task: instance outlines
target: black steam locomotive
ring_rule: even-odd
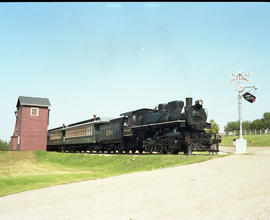
[[[160,104],[154,109],[145,108],[121,114],[120,117],[109,121],[103,121],[95,117],[92,119],[49,130],[48,133],[47,151],[68,151],[73,152],[80,151],[91,151],[113,153],[135,153],[135,152],[151,154],[152,152],[168,154],[177,154],[180,152],[191,155],[193,151],[200,151],[219,152],[220,137],[206,132],[206,128],[210,128],[211,124],[206,122],[207,116],[202,100],[196,101],[194,106],[192,103],[192,98],[186,98],[186,106],[183,101],[173,101],[166,104]]]

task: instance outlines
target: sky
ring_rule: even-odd
[[[0,98],[1,102],[0,115],[0,139],[9,141],[15,126],[15,112],[18,96],[42,97],[51,100],[49,129],[67,124],[92,118],[94,114],[102,118],[117,118],[121,113],[142,108],[153,108],[159,104],[175,100],[183,100],[187,97],[191,97],[195,100],[202,99],[208,112],[208,121],[213,118],[223,130],[228,121],[238,121],[238,105],[236,83],[230,83],[233,74],[241,70],[245,73],[252,72],[251,83],[245,82],[245,86],[257,85],[256,100],[252,105],[243,99],[243,120],[252,120],[262,118],[264,112],[270,112],[269,88],[270,84],[269,64],[270,58],[270,4],[265,2],[225,2],[221,3],[199,2],[132,2],[76,2],[56,3],[0,3]]]

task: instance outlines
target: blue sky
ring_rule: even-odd
[[[157,104],[177,100],[183,100],[187,97],[193,97],[194,101],[201,98],[204,102],[204,106],[208,111],[208,119],[214,119],[220,126],[222,130],[228,121],[238,121],[238,115],[236,85],[230,83],[231,73],[236,73],[240,70],[254,73],[250,78],[253,82],[245,85],[256,85],[260,88],[256,92],[257,99],[255,103],[243,102],[243,120],[253,120],[262,117],[263,113],[270,111],[269,87],[270,83],[269,67],[270,53],[270,3],[235,3],[231,2],[215,3],[188,3],[178,2],[164,3],[160,2],[110,3],[68,3],[0,3],[0,74],[1,78],[0,139],[8,140],[14,131],[17,96],[47,97],[52,102],[49,128],[57,127],[63,123],[67,124],[90,118],[95,114],[101,117],[118,117],[121,113],[144,107],[154,108]]]

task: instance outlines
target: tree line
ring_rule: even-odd
[[[242,129],[245,130],[259,130],[270,129],[270,112],[266,112],[263,114],[263,118],[260,119],[256,119],[252,121],[243,121],[242,124]],[[239,121],[231,121],[233,122],[228,122],[224,128],[224,131],[227,133],[235,131],[240,130],[240,128]]]

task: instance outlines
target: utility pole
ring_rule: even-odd
[[[239,118],[240,130],[239,139],[237,139],[235,143],[236,143],[235,148],[236,146],[236,154],[246,153],[246,145],[247,147],[246,141],[242,136],[242,99],[243,93],[245,89],[250,88],[255,90],[258,88],[255,86],[243,86],[242,83],[243,80],[248,82],[252,82],[247,77],[251,75],[251,73],[244,74],[242,71],[240,71],[236,74],[232,73],[233,78],[234,77],[231,81],[231,83],[235,81],[237,81],[238,100],[238,106]]]

